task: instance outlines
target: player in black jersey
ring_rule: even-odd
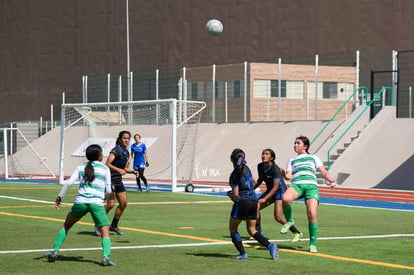
[[[234,258],[243,260],[248,258],[247,254],[245,251],[238,229],[239,224],[245,219],[248,233],[262,245],[268,249],[273,260],[278,260],[278,249],[276,244],[270,243],[268,239],[264,236],[262,232],[256,230],[257,206],[258,208],[257,199],[254,190],[254,181],[250,169],[246,164],[244,151],[238,148],[233,150],[230,158],[233,164],[234,169],[230,176],[229,183],[232,189],[227,194],[234,203],[232,209],[229,224],[230,233],[232,241],[239,253],[240,254]]]
[[[265,208],[274,203],[274,219],[284,226],[281,229],[280,233],[285,234],[290,230],[293,234],[292,242],[297,242],[303,237],[302,233],[295,227],[292,217],[291,219],[292,206],[282,207],[282,199],[287,187],[282,176],[280,168],[275,162],[275,152],[271,149],[263,149],[261,156],[262,162],[257,165],[258,177],[255,187],[255,190],[264,181],[266,185],[266,191],[262,194],[258,200],[258,210],[256,226],[257,230],[261,230],[260,225],[261,221],[260,216],[260,210]],[[290,217],[290,221],[286,219],[285,216]]]

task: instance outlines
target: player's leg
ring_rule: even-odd
[[[234,258],[239,259],[247,259],[248,257],[243,246],[243,244],[241,238],[241,237],[238,231],[238,227],[242,220],[231,217],[230,216],[229,225],[229,229],[232,242],[239,253],[240,254]]]
[[[124,233],[118,228],[118,224],[121,217],[124,211],[127,206],[127,194],[124,187],[123,186],[122,192],[120,187],[118,190],[119,192],[115,193],[115,196],[118,202],[118,205],[115,211],[115,214],[110,227],[110,231],[114,231],[116,234],[120,235],[124,235]]]
[[[146,191],[149,191],[147,180],[144,175],[144,172],[145,168],[141,168],[138,170],[139,176],[145,185],[146,189]]]
[[[86,212],[84,214],[83,209],[79,207],[74,207],[77,206],[83,206],[81,205],[75,204],[71,209],[71,210],[67,215],[67,216],[63,225],[58,232],[58,233],[55,239],[53,247],[53,250],[46,253],[45,255],[48,259],[48,261],[52,262],[56,260],[57,259],[58,251],[61,247],[67,236],[68,232],[72,226],[84,216]],[[72,212],[76,214],[73,215]]]
[[[294,200],[298,199],[300,195],[300,189],[296,188],[296,185],[291,185],[293,186],[289,187],[283,195],[282,205],[284,215],[287,222],[283,225],[280,231],[280,233],[284,234],[288,232],[290,228],[290,227],[294,225],[294,221],[292,217],[292,209],[291,204],[292,204]]]
[[[107,217],[106,212],[104,207],[99,205],[90,205],[90,211],[96,227],[99,229],[102,240],[101,244],[102,246],[102,254],[103,258],[102,263],[105,266],[115,266],[115,262],[114,264],[110,259],[111,246],[112,246],[111,240],[109,234],[109,221]]]
[[[140,180],[139,169],[136,169],[134,168],[135,171],[138,171],[138,175],[136,175],[136,182],[138,187],[138,191],[141,192],[142,192],[141,184]]]
[[[317,213],[318,203],[319,203],[317,199],[311,198],[312,199],[307,199],[305,203],[306,204],[308,220],[308,224],[310,240],[310,252],[317,252],[316,245],[317,244],[318,226]]]

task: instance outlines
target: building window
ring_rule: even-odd
[[[279,97],[279,81],[277,80],[271,80],[271,97]],[[281,80],[281,97],[286,97],[286,80]]]
[[[241,96],[241,81],[239,80],[235,80],[234,82],[233,97],[236,98],[240,98]]]
[[[323,98],[330,99],[337,99],[338,97],[338,83],[336,82],[323,82]]]
[[[191,83],[191,99],[194,100],[198,99],[198,83]]]

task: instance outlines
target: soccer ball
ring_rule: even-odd
[[[207,33],[211,36],[216,36],[220,35],[223,31],[223,25],[220,20],[214,19],[210,19],[206,24],[205,29]]]

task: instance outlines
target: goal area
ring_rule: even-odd
[[[185,101],[174,99],[120,102],[99,103],[61,104],[60,156],[59,169],[59,177],[61,182],[72,173],[76,166],[85,160],[85,148],[91,144],[99,144],[103,149],[105,161],[110,151],[114,146],[119,132],[125,130],[131,132],[131,146],[134,142],[134,135],[139,134],[143,143],[147,146],[149,165],[145,170],[145,176],[150,184],[156,183],[174,192],[184,190],[185,186],[191,183],[198,126],[203,110],[206,106],[205,102],[195,101]],[[135,182],[135,176],[127,173],[124,177],[125,182]]]

